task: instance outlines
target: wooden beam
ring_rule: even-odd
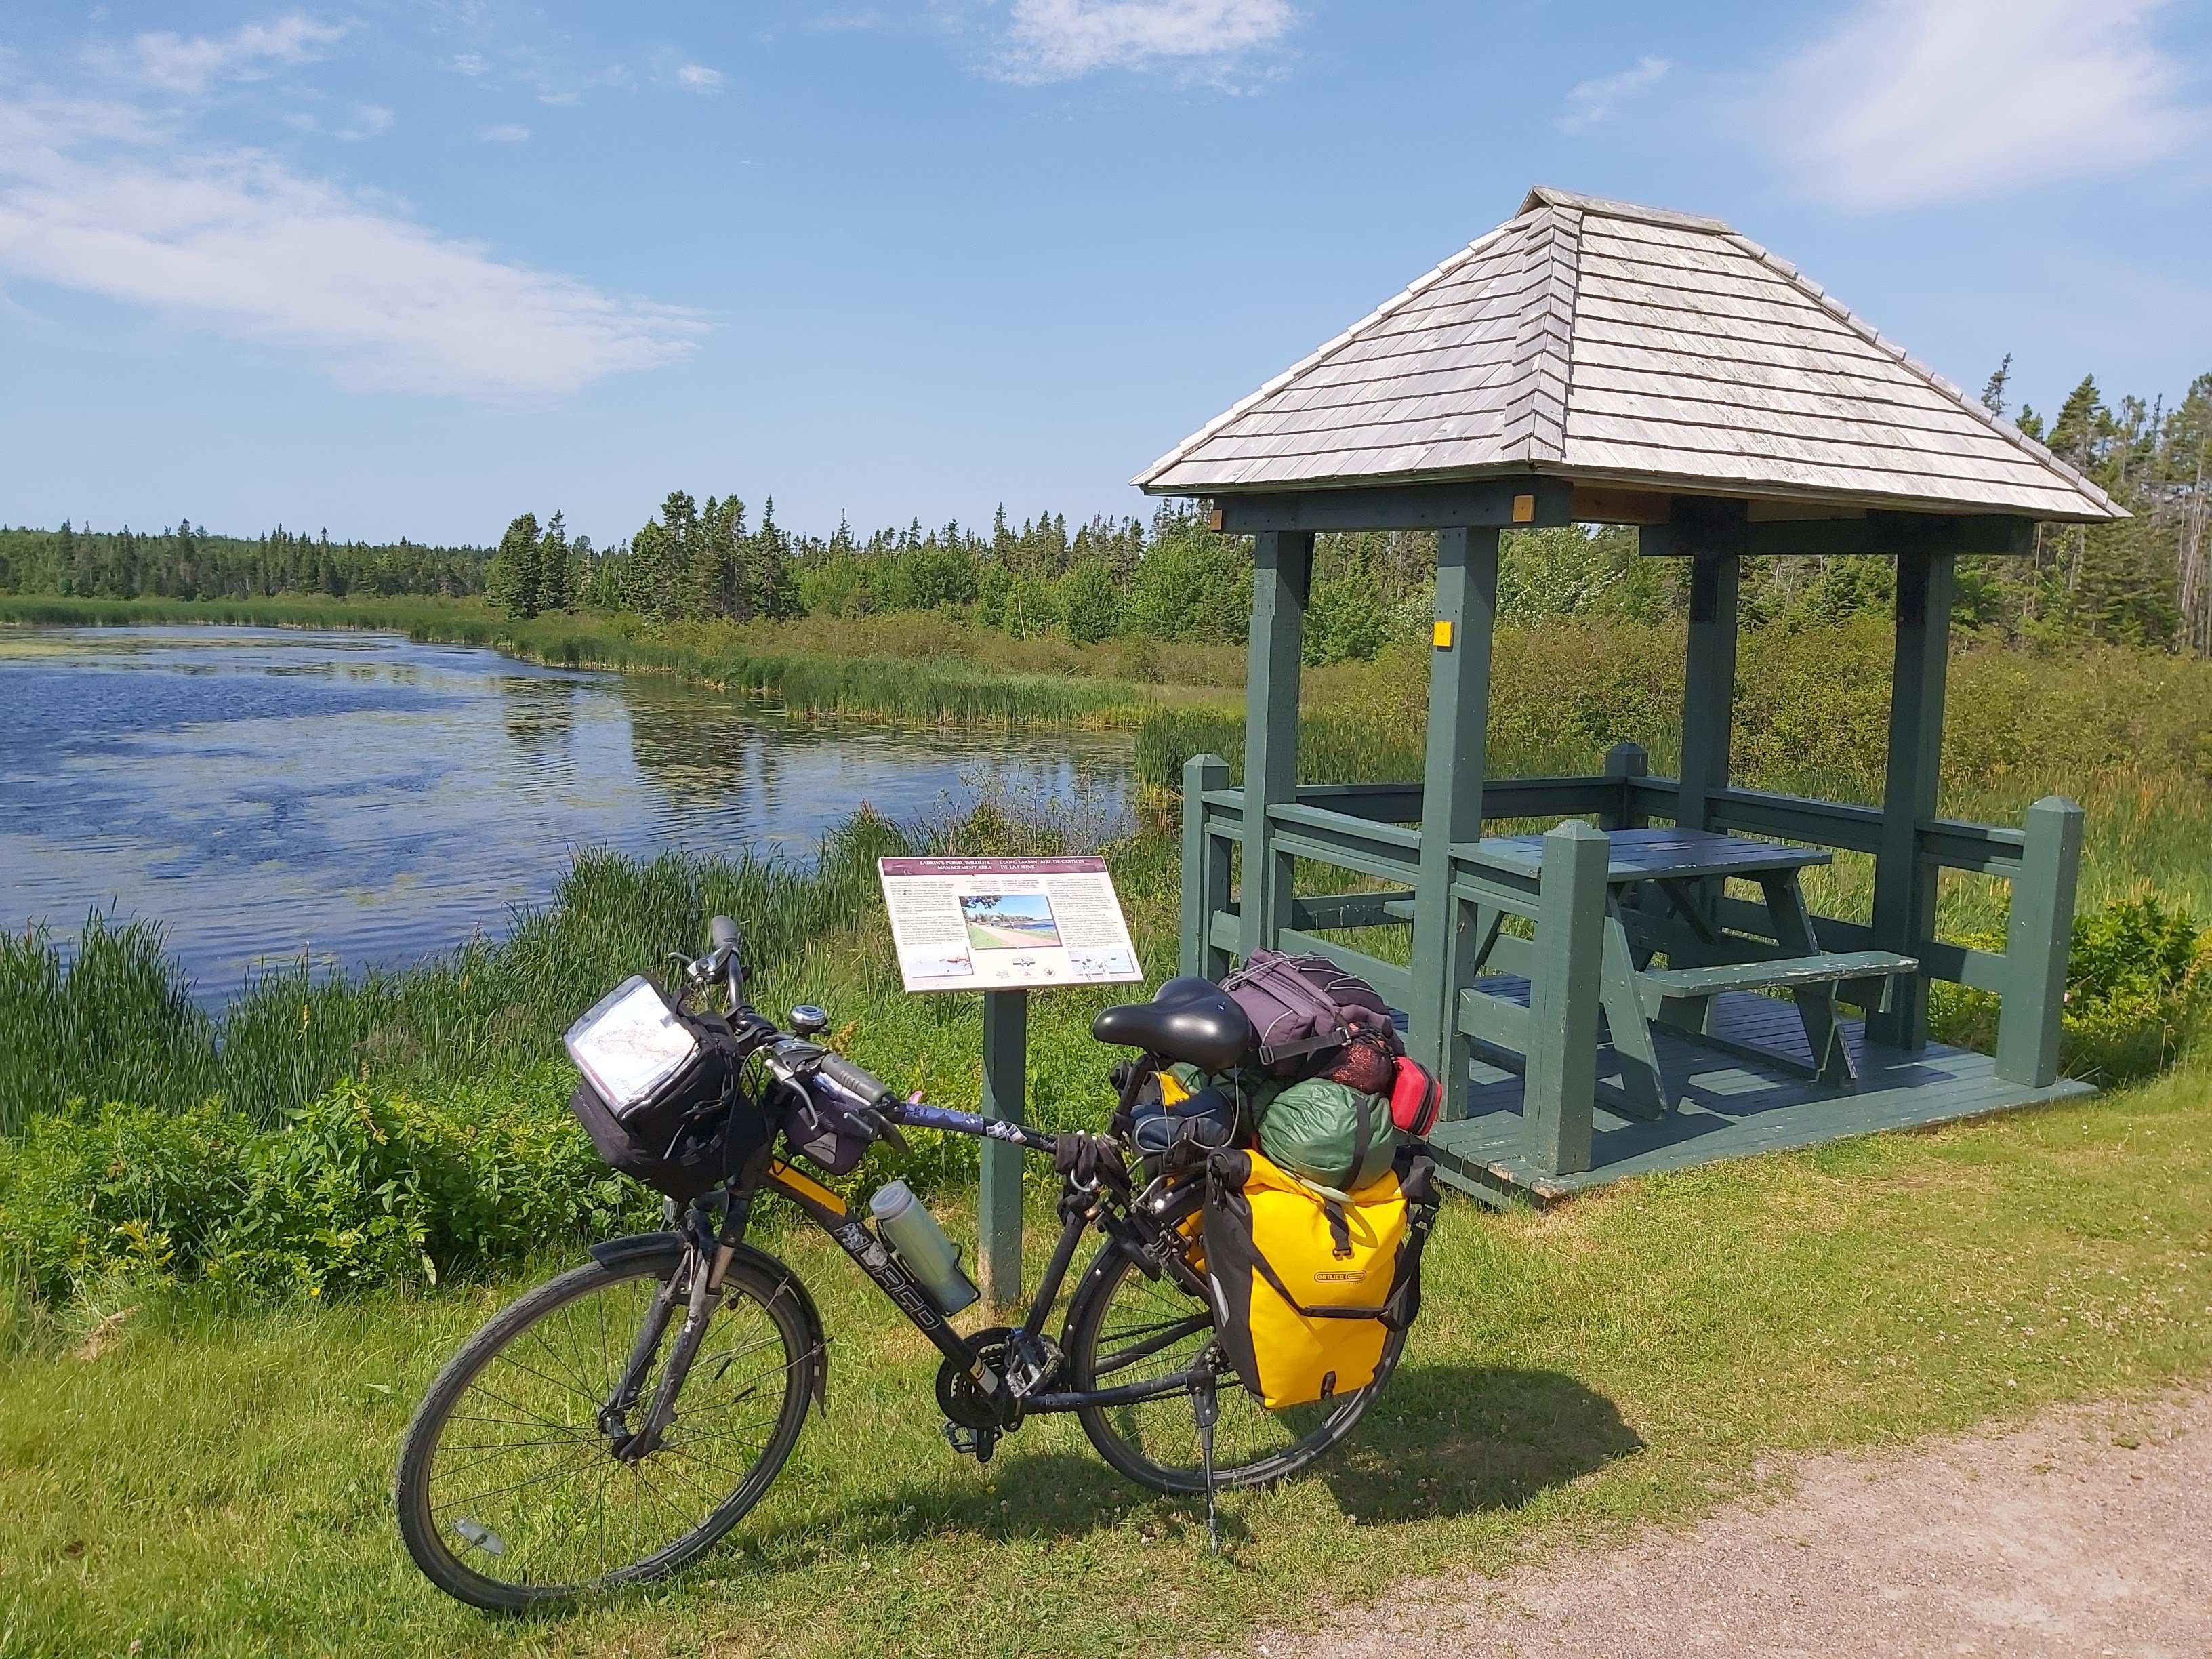
[[[1729,786],[1737,647],[1739,578],[1747,523],[1742,502],[1678,500],[1672,531],[1693,553],[1686,644],[1677,822],[1684,828],[1705,829],[1711,799]]]
[[[1892,696],[1881,846],[1876,853],[1872,923],[1876,946],[1911,957],[1933,932],[1937,885],[1936,867],[1923,857],[1919,824],[1936,817],[1948,663],[1948,626],[1955,583],[1952,553],[1913,550],[1899,555]],[[1889,1010],[1869,1016],[1869,1038],[1899,1049],[1918,1050],[1926,1045],[1927,976],[1923,974],[1900,981]]]
[[[1665,524],[1668,519],[1673,498],[1663,493],[1578,483],[1573,486],[1571,500],[1573,515],[1576,522],[1644,526]]]
[[[1456,483],[1389,485],[1215,497],[1209,522],[1225,533],[1243,535],[1290,532],[1554,526],[1574,522],[1571,486],[1563,480],[1532,473]]]
[[[1457,526],[1440,532],[1425,763],[1412,962],[1414,997],[1408,1012],[1408,1051],[1439,1077],[1464,1076],[1470,1059],[1455,1014],[1454,936],[1463,919],[1451,899],[1454,844],[1476,840],[1481,833],[1487,711],[1497,605],[1500,535],[1498,528]]]
[[[2027,518],[1997,514],[1953,515],[1870,511],[1859,518],[1749,521],[1739,552],[1753,556],[1896,555],[1910,550],[1997,556],[2022,556],[2033,552],[2034,522]],[[1697,534],[1685,535],[1679,523],[1645,526],[1639,529],[1639,550],[1644,556],[1690,556],[1705,542]]]
[[[1314,537],[1310,532],[1267,531],[1255,537],[1253,611],[1249,636],[1241,898],[1244,954],[1273,945],[1275,928],[1286,921],[1292,892],[1292,858],[1276,850],[1270,807],[1295,801],[1303,623],[1310,580]]]

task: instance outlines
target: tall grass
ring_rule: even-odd
[[[271,1122],[349,1074],[457,1080],[511,1073],[544,1060],[574,1014],[629,973],[664,969],[669,951],[703,951],[708,918],[718,911],[742,920],[750,957],[766,973],[787,970],[823,938],[846,929],[876,901],[875,858],[909,848],[915,838],[865,812],[830,836],[812,866],[762,858],[699,858],[672,854],[643,863],[600,851],[580,854],[546,908],[522,913],[503,940],[480,940],[410,970],[313,975],[303,967],[267,971],[212,1016],[194,1006],[188,981],[162,951],[159,930],[142,922],[114,927],[95,915],[68,954],[40,929],[0,936],[0,1134],[74,1097],[183,1108],[215,1096],[259,1121]]]
[[[205,623],[404,631],[415,641],[482,647],[550,666],[670,675],[695,684],[777,702],[796,718],[854,717],[911,727],[1133,726],[1163,698],[1156,678],[1164,665],[1198,667],[1189,647],[1153,647],[1140,641],[1079,648],[1053,641],[1018,641],[970,626],[958,617],[914,615],[872,619],[871,623],[654,623],[635,617],[554,613],[526,621],[501,617],[479,601],[269,599],[198,601],[0,597],[0,623],[68,626]],[[1214,652],[1205,659],[1218,669],[1224,658],[1242,668],[1240,653]]]

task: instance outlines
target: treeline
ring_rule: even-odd
[[[186,521],[158,535],[0,530],[0,591],[87,597],[251,598],[289,593],[465,596],[483,592],[510,617],[586,609],[672,621],[951,611],[1019,638],[1054,634],[1081,645],[1121,636],[1231,643],[1243,637],[1252,584],[1249,544],[1212,533],[1192,506],[1163,503],[1146,519],[1100,516],[1076,526],[1049,511],[1013,523],[1001,507],[987,529],[912,523],[859,537],[845,521],[828,538],[791,533],[766,501],[757,523],[735,494],[699,501],[679,489],[634,534],[605,550],[567,532],[562,514],[515,518],[489,558],[477,550],[343,543],[278,529],[254,540],[216,537]],[[1985,636],[2039,641],[2084,638],[2212,654],[2212,374],[2205,374],[2173,406],[2128,396],[2109,405],[2093,377],[2084,379],[2050,420],[2023,406],[2017,424],[2103,488],[2134,515],[2114,526],[2042,526],[2033,557],[1962,561],[1956,620]],[[1510,619],[1603,615],[1648,623],[1680,610],[1683,574],[1674,562],[1639,559],[1632,531],[1603,526],[1522,532],[1510,538],[1500,576],[1500,607]],[[1322,536],[1308,613],[1305,650],[1314,662],[1370,657],[1391,638],[1420,638],[1428,624],[1436,548],[1431,532]],[[1893,592],[1893,562],[1864,556],[1755,561],[1744,573],[1741,605],[1749,623],[1811,623],[1888,609]],[[1992,412],[2007,413],[2008,356],[1981,393]]]
[[[483,592],[486,556],[479,550],[398,543],[332,542],[326,529],[313,537],[280,526],[252,539],[215,534],[181,518],[175,526],[156,532],[82,531],[66,520],[57,531],[0,527],[0,592],[44,593],[88,599],[246,599],[289,594],[465,597]]]

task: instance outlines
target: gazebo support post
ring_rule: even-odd
[[[1310,531],[1263,531],[1255,537],[1255,584],[1249,641],[1241,894],[1243,954],[1273,946],[1279,928],[1288,921],[1293,894],[1293,859],[1275,853],[1269,808],[1295,800],[1303,625],[1310,581],[1314,536]]]
[[[1686,637],[1677,823],[1685,829],[1706,830],[1711,797],[1729,786],[1736,665],[1741,559],[1747,532],[1745,503],[1681,497],[1674,504],[1671,523],[1680,546],[1692,556],[1690,607]]]
[[[1954,554],[1912,544],[1916,520],[1899,525],[1906,544],[1899,552],[1895,599],[1895,638],[1882,832],[1875,865],[1871,927],[1877,947],[1917,957],[1923,940],[1932,936],[1937,892],[1936,871],[1920,858],[1919,823],[1936,814],[1950,620],[1954,589]],[[1894,1048],[1917,1052],[1927,1043],[1927,978],[1919,975],[1899,981],[1887,1010],[1869,1012],[1868,1038]]]
[[[1486,725],[1498,591],[1500,531],[1494,526],[1440,530],[1411,970],[1413,994],[1407,1029],[1407,1051],[1443,1082],[1445,1117],[1460,1115],[1466,1097],[1471,1055],[1455,1016],[1461,979],[1454,963],[1470,953],[1454,948],[1462,922],[1473,925],[1473,909],[1462,919],[1450,896],[1453,844],[1480,838]]]

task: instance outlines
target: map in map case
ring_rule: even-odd
[[[1060,985],[1139,981],[1144,975],[1104,860],[1093,857],[1030,858],[927,857],[880,859],[879,872],[904,986],[909,991],[1031,989]]]

